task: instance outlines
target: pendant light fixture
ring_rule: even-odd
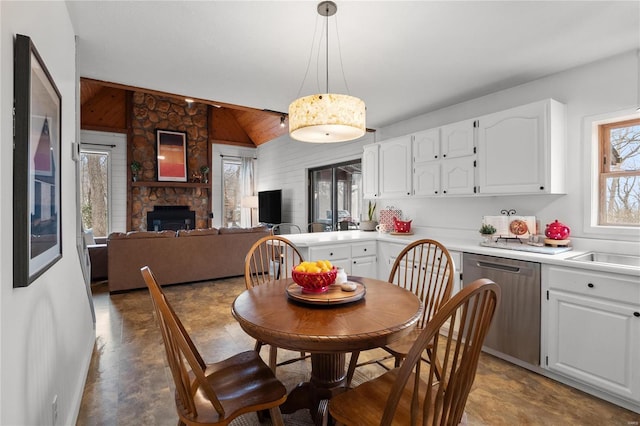
[[[364,135],[366,131],[366,115],[365,104],[361,99],[349,95],[329,93],[329,82],[328,23],[329,17],[334,15],[337,11],[337,5],[331,1],[322,1],[317,8],[318,13],[326,18],[326,93],[301,97],[293,101],[289,107],[289,133],[292,138],[304,142],[323,143],[342,142],[356,139]]]

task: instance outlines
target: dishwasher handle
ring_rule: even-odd
[[[520,267],[502,264],[482,261],[477,261],[476,264],[479,268],[492,269],[510,273],[520,273],[521,269]]]

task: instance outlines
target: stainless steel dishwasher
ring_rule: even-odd
[[[463,285],[467,285],[480,278],[488,278],[495,282],[501,289],[501,300],[495,314],[489,331],[483,347],[491,349],[487,352],[499,356],[503,354],[536,366],[540,366],[540,303],[541,279],[539,263],[468,253],[463,253]]]

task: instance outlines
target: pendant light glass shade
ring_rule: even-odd
[[[292,138],[300,141],[318,143],[344,142],[362,137],[366,131],[366,115],[365,104],[360,98],[341,94],[317,94],[298,98],[289,105],[289,133]]]

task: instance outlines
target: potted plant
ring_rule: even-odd
[[[492,242],[492,238],[493,234],[495,234],[497,230],[496,229],[493,225],[489,224],[482,224],[481,228],[479,229],[479,233],[483,236],[483,241],[487,243]]]
[[[377,221],[375,221],[375,217],[376,203],[372,203],[369,199],[368,206],[368,213],[367,211],[368,220],[361,221],[360,225],[360,229],[364,231],[374,231],[377,225]]]
[[[202,176],[202,182],[204,183],[208,183],[208,173],[210,169],[207,165],[204,165],[200,167],[200,171]]]
[[[138,180],[138,173],[142,168],[142,167],[141,163],[135,160],[133,160],[130,166],[132,173],[132,179],[134,182]]]

